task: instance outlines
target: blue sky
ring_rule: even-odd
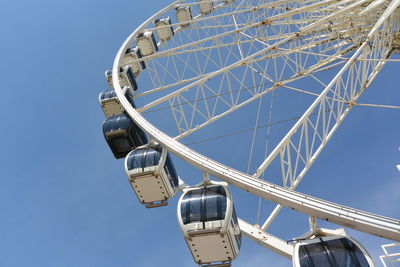
[[[123,161],[114,159],[102,136],[101,126],[104,116],[97,102],[98,94],[107,87],[103,72],[111,66],[117,51],[127,36],[146,19],[167,3],[161,0],[143,1],[78,1],[20,1],[2,0],[0,4],[1,62],[0,67],[3,101],[0,107],[3,117],[1,136],[0,223],[0,266],[12,267],[17,266],[195,266],[178,227],[175,214],[177,197],[167,207],[148,210],[139,204],[127,181],[123,168]],[[394,165],[400,164],[399,111],[366,107],[355,107],[312,168],[297,190],[322,198],[357,208],[396,218],[400,218],[399,203],[400,175]],[[393,63],[386,66],[359,102],[395,105],[400,105],[400,89],[397,79],[399,63]],[[233,266],[291,266],[290,262],[247,240]],[[285,239],[301,235],[307,228],[307,217],[294,211],[284,210],[278,223],[272,226],[271,231]],[[251,219],[256,217],[245,208],[257,202],[257,198],[234,189],[238,215]],[[349,230],[375,257],[381,254],[380,245],[390,241]],[[176,159],[177,171],[184,177],[202,175]]]

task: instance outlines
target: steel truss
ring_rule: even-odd
[[[247,236],[287,257],[292,253],[291,248],[284,245],[280,239],[270,236],[268,241],[266,230],[280,210],[284,206],[321,219],[361,231],[400,242],[400,221],[355,209],[323,200],[294,191],[325,146],[365,89],[369,86],[386,62],[392,51],[392,43],[400,33],[399,25],[400,15],[398,8],[400,0],[386,1],[377,0],[343,1],[292,1],[288,0],[254,5],[252,1],[242,1],[228,11],[223,11],[227,4],[221,3],[213,7],[216,14],[205,17],[198,15],[191,22],[194,26],[187,28],[178,27],[174,32],[178,35],[169,43],[159,45],[165,48],[158,53],[142,58],[148,65],[148,74],[154,88],[137,94],[136,98],[157,95],[153,100],[137,109],[133,108],[123,95],[117,76],[113,74],[113,81],[118,97],[131,118],[153,139],[182,159],[201,170],[246,191],[278,204],[260,230],[240,219],[241,229]],[[218,120],[273,91],[304,78],[309,77],[320,89],[315,92],[318,96],[307,110],[252,175],[241,172],[196,152],[177,141],[210,125]],[[163,104],[172,111],[178,134],[171,137],[150,123],[141,115]],[[166,14],[176,6],[187,4],[184,0],[179,0],[163,9],[141,25],[122,45],[114,61],[113,73],[118,73],[121,58],[138,33],[146,29],[155,30],[149,25],[153,20]],[[277,160],[281,168],[282,186],[259,179],[266,170]],[[317,77],[317,72],[342,66],[333,79],[326,83]],[[183,64],[183,69],[178,69],[179,64]],[[194,64],[186,64],[191,59]],[[213,104],[207,99],[214,99]]]
[[[400,263],[400,252],[395,253],[391,252],[388,251],[392,249],[394,249],[393,248],[398,251],[400,246],[400,243],[394,243],[390,244],[382,245],[382,248],[384,252],[384,255],[382,255],[381,254],[380,259],[384,267],[394,267]]]

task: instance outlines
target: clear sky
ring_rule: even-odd
[[[169,2],[160,0],[142,1],[116,1],[90,0],[76,1],[54,0],[22,1],[0,0],[0,68],[3,101],[0,108],[3,119],[1,135],[0,222],[0,266],[10,267],[29,266],[97,266],[166,266],[195,266],[176,222],[176,196],[167,207],[149,210],[140,205],[128,183],[123,168],[123,161],[114,159],[103,138],[101,127],[104,115],[98,104],[98,94],[107,87],[103,72],[112,65],[115,54],[126,37],[145,20]],[[400,219],[399,201],[400,175],[395,166],[400,163],[400,111],[367,107],[355,107],[316,162],[301,185],[299,191],[360,209]],[[400,106],[400,90],[397,78],[400,63],[393,63],[386,66],[359,102]],[[233,266],[291,266],[290,262],[247,240]],[[307,230],[307,217],[291,210],[284,210],[278,222],[270,230],[285,240],[300,235]],[[390,241],[349,230],[351,234],[364,244],[374,257],[381,254],[380,245]],[[234,189],[238,215],[251,219],[256,217],[245,208],[256,203],[258,199]],[[182,176],[201,175],[176,159],[177,170]]]

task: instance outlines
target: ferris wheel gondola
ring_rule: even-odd
[[[373,267],[375,266],[370,255],[368,253],[356,240],[348,236],[325,236],[312,239],[298,241],[295,246],[293,258],[293,267],[314,267],[318,266],[335,267]]]
[[[103,133],[106,140],[116,159],[125,157],[131,150],[137,147],[148,143],[146,134],[132,121],[130,117],[125,114],[120,115],[111,117],[106,119],[103,123]]]
[[[140,51],[143,56],[148,56],[154,54],[157,50],[158,52],[158,46],[153,33],[152,31],[146,31],[143,33],[141,33],[137,35],[136,41],[138,45]]]
[[[218,264],[224,264],[218,266],[230,266],[230,262],[237,257],[241,246],[241,234],[236,215],[230,191],[225,183],[214,184],[186,189],[179,201],[177,211],[179,223],[184,236],[195,262],[202,265],[210,266]]]
[[[133,72],[130,66],[124,66],[119,68],[119,81],[121,86],[123,87],[128,86],[132,93],[138,89],[138,86]],[[112,80],[112,69],[108,69],[105,73],[106,78],[110,87],[110,88],[114,88],[114,86]]]
[[[167,151],[167,150],[158,145],[149,145],[135,149],[129,153],[125,160],[125,169],[128,179],[140,202],[144,204],[149,208],[163,206],[167,205],[167,200],[176,194],[179,184],[179,179],[170,156]]]
[[[99,98],[99,102],[103,111],[105,114],[107,118],[123,114],[125,111],[123,107],[114,90],[108,90],[100,93]],[[125,97],[134,108],[136,107],[131,93],[128,89],[128,87],[124,87],[123,89]]]
[[[213,6],[213,2],[212,2],[208,0],[198,0],[199,3],[200,1],[199,8],[201,13],[205,15],[211,13]]]
[[[181,27],[185,27],[188,26],[193,18],[192,12],[190,6],[180,6],[175,9],[176,11],[176,16],[179,23]]]
[[[162,41],[165,42],[171,39],[172,35],[173,36],[175,35],[173,26],[171,26],[172,23],[170,17],[165,18],[157,19],[154,22],[155,26],[157,29],[158,38]]]
[[[135,61],[143,57],[140,50],[138,46],[134,46],[136,47],[131,47],[126,49],[125,53],[121,60],[121,65],[130,67],[134,77],[137,77],[140,73],[141,71],[145,70],[146,66],[145,62],[143,61]]]

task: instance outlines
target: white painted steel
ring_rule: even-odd
[[[251,193],[279,204],[325,220],[361,231],[394,240],[400,241],[400,221],[343,206],[293,191],[297,186],[361,94],[381,70],[391,52],[391,48],[387,43],[398,33],[399,15],[397,10],[400,0],[393,0],[380,17],[376,19],[377,12],[369,12],[383,7],[382,1],[354,0],[340,1],[329,0],[325,1],[311,1],[293,10],[289,10],[251,24],[241,24],[235,20],[229,30],[201,40],[196,40],[144,57],[145,61],[182,54],[203,51],[198,46],[204,42],[216,40],[237,32],[242,36],[230,43],[238,49],[247,42],[262,44],[263,48],[248,55],[241,54],[236,62],[213,71],[201,73],[195,77],[186,77],[169,84],[162,84],[146,92],[139,92],[136,97],[182,85],[179,89],[135,110],[124,97],[117,75],[113,75],[113,81],[117,94],[127,113],[146,133],[173,153],[192,165],[220,179]],[[306,76],[310,77],[325,88],[306,112],[267,158],[252,177],[200,154],[175,140],[188,135],[208,125],[279,87]],[[140,113],[171,99],[182,97],[183,93],[199,86],[204,86],[211,79],[223,76],[242,66],[263,80],[272,81],[272,85],[263,91],[255,92],[246,101],[229,103],[227,111],[214,115],[208,110],[199,110],[196,106],[192,106],[193,112],[197,112],[205,118],[205,122],[195,125],[189,124],[185,114],[177,115],[176,119],[180,134],[175,139],[162,132],[143,117]],[[276,42],[272,44],[265,40],[258,38],[249,39],[246,30],[266,24],[271,25],[282,25],[282,21],[302,13],[307,11],[310,16],[299,19],[298,25],[307,25],[294,32],[282,32],[276,37]],[[283,57],[285,64],[293,64],[298,73],[282,80],[270,78],[265,72],[258,71],[254,68],[259,61]],[[147,27],[153,20],[162,16],[169,10],[179,5],[184,6],[189,5],[180,0],[166,7],[145,22],[131,34],[121,47],[114,61],[113,73],[118,73],[118,67],[126,49],[139,32],[152,29]],[[258,179],[265,170],[275,160],[279,160],[282,167],[283,186],[291,187],[286,188]],[[318,71],[340,64],[336,59],[342,59],[344,65],[333,80],[328,84],[324,84],[312,75]],[[310,67],[289,58],[291,54],[300,55],[304,54],[318,57],[331,50],[336,51]],[[365,21],[355,22],[349,30],[349,26],[334,18],[365,10]],[[238,7],[236,11],[225,14],[206,17],[196,16],[191,21],[191,27],[197,22],[245,13],[250,10]],[[252,8],[258,10],[296,1],[277,1]],[[334,44],[318,53],[310,51],[311,47],[318,46],[325,42]],[[283,47],[302,37],[307,43],[299,46]],[[313,19],[312,14],[323,9],[328,15]],[[345,39],[353,37],[353,46],[346,44]],[[348,59],[342,57],[353,50],[357,51]],[[181,131],[179,122],[185,122],[187,127]],[[272,215],[271,219],[263,225],[264,230],[276,215]],[[214,47],[224,47],[230,44],[224,43]],[[175,32],[180,32],[183,28],[177,27]],[[279,206],[273,214],[279,212]],[[318,114],[314,119],[311,114]],[[171,25],[179,27],[180,23]],[[327,114],[326,108],[331,108]],[[335,22],[329,24],[330,19]],[[329,32],[330,27],[335,30]]]
[[[381,246],[384,252],[384,255],[382,255],[381,254],[380,259],[384,267],[394,267],[399,266],[400,263],[400,243],[393,243],[384,245]],[[389,250],[393,250],[391,249],[395,248],[395,250],[399,251],[394,253],[389,251]]]
[[[282,256],[291,260],[292,259],[293,251],[294,246],[283,240],[270,234],[239,218],[238,219],[240,228],[243,234],[250,239],[263,246],[281,255]]]

